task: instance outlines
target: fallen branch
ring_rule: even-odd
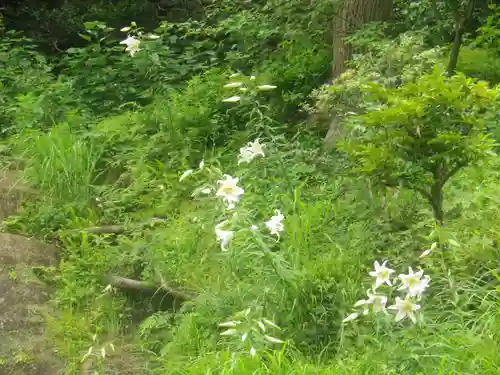
[[[115,275],[108,275],[106,278],[107,281],[111,286],[122,289],[127,289],[145,291],[161,290],[177,298],[187,301],[194,300],[196,296],[186,292],[178,290],[169,286],[165,283],[158,285],[150,282],[131,279]]]
[[[133,224],[121,225],[120,224],[114,225],[107,225],[78,229],[73,229],[62,231],[56,236],[59,237],[63,234],[66,235],[75,235],[84,232],[92,234],[120,234],[137,229],[141,229],[148,226],[152,226],[158,223],[162,223],[168,220],[164,218],[154,218],[143,222]]]

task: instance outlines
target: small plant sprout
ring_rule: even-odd
[[[264,91],[272,90],[277,88],[277,86],[271,85],[261,85],[256,87],[259,88],[257,89]]]
[[[113,293],[114,291],[113,285],[109,284],[103,289],[102,293]]]
[[[280,329],[278,325],[268,319],[262,318],[255,318],[250,315],[251,309],[247,309],[234,315],[234,317],[242,320],[231,320],[219,324],[219,327],[228,328],[220,334],[223,336],[238,336],[238,345],[248,350],[252,357],[256,355],[258,346],[267,346],[270,344],[282,344],[285,342],[277,337],[269,335],[267,331],[268,329]]]
[[[194,170],[191,169],[187,170],[183,173],[179,179],[179,182],[182,182],[185,178],[193,173],[193,171]]]
[[[359,313],[355,312],[354,312],[350,314],[345,318],[344,318],[342,322],[345,323],[350,322],[355,320],[359,317]]]
[[[238,331],[236,329],[232,328],[227,330],[226,330],[221,333],[220,335],[223,336],[227,336],[236,334]]]
[[[423,277],[424,272],[425,271],[421,270],[415,273],[410,266],[408,274],[401,274],[398,276],[402,283],[398,290],[403,290],[407,292],[408,297],[415,297],[420,298],[422,294],[428,286],[430,281],[430,277],[428,276]]]
[[[281,214],[280,210],[275,210],[275,215],[270,218],[265,224],[268,229],[272,235],[276,235],[279,240],[280,236],[280,232],[284,231],[284,226],[282,222],[284,219],[284,215]]]
[[[236,321],[232,321],[224,322],[219,324],[219,327],[226,327],[233,328],[242,323],[241,321],[238,321],[234,320]]]
[[[244,84],[241,82],[233,82],[229,83],[223,86],[226,88],[233,88],[240,87]]]
[[[436,250],[438,244],[437,242],[433,242],[431,245],[431,247],[423,252],[422,253],[420,256],[420,258],[422,258],[428,256]]]
[[[226,102],[232,103],[237,102],[241,100],[241,97],[236,95],[237,96],[232,96],[221,101]]]
[[[222,252],[223,251],[227,251],[229,243],[233,237],[234,236],[234,232],[232,231],[220,229],[222,227],[227,224],[227,220],[216,225],[215,229],[216,239],[220,244]]]
[[[385,283],[389,286],[393,286],[390,280],[390,275],[395,271],[386,267],[387,261],[384,261],[381,266],[378,261],[374,261],[374,271],[369,271],[369,275],[376,278],[374,286],[374,289],[376,289]]]
[[[219,187],[216,193],[216,196],[222,197],[224,201],[228,204],[228,207],[234,207],[235,203],[239,202],[240,196],[244,193],[244,189],[236,185],[238,184],[239,178],[234,178],[229,175],[224,175],[222,180],[217,181]]]
[[[403,300],[399,297],[396,296],[395,305],[389,306],[388,309],[397,310],[397,313],[394,321],[398,322],[408,317],[415,324],[417,320],[416,317],[415,312],[420,309],[421,306],[415,303],[413,300],[408,297]]]
[[[268,341],[272,343],[284,343],[284,341],[280,339],[267,335],[264,335],[264,338]]]
[[[139,47],[140,43],[140,40],[135,38],[134,37],[129,35],[126,39],[120,42],[120,44],[124,44],[127,46],[126,47],[125,51],[131,53],[129,54],[133,57],[137,52],[141,50]]]

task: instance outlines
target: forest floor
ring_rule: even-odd
[[[30,238],[8,233],[0,233],[0,375],[19,375],[23,374],[40,375],[55,375],[65,366],[55,353],[53,344],[46,334],[45,321],[46,314],[54,314],[49,302],[52,290],[35,275],[36,270],[57,266],[57,252],[54,246]],[[16,213],[24,196],[32,190],[20,183],[20,174],[10,171],[3,171],[0,175],[0,221],[4,220],[9,216]]]
[[[55,273],[59,263],[57,246],[17,234],[0,232],[0,375],[54,375],[67,373],[66,363],[57,352],[57,348],[66,343],[56,342],[48,327],[48,321],[56,321],[60,313],[51,299],[55,288],[42,280],[44,272]],[[135,356],[133,345],[127,340],[116,338],[114,352],[108,354],[104,363],[97,364],[95,356],[91,356],[81,363],[78,373],[86,375],[94,372],[97,365],[106,374],[135,374],[138,367],[144,368],[144,364],[135,363]],[[21,182],[22,174],[16,171],[0,170],[0,222],[17,213],[24,198],[37,193]]]

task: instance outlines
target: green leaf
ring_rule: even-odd
[[[78,35],[83,39],[90,42],[91,40],[91,39],[88,35],[82,34],[79,33]]]

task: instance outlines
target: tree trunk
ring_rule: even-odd
[[[367,23],[377,21],[386,21],[391,17],[393,0],[344,0],[340,6],[333,21],[333,49],[334,59],[332,69],[332,80],[345,71],[347,61],[352,57],[352,46],[345,42],[345,37],[351,34]]]
[[[454,75],[457,67],[458,59],[459,54],[463,39],[463,35],[465,31],[466,24],[471,20],[473,13],[475,5],[475,0],[468,0],[467,7],[463,14],[464,15],[460,15],[459,5],[456,5],[456,7],[453,11],[453,15],[455,24],[455,32],[454,41],[452,47],[448,64],[447,71],[448,76]]]
[[[350,35],[365,24],[370,22],[379,21],[386,21],[391,17],[393,0],[340,0],[344,2],[340,5],[333,22],[333,53],[334,57],[331,75],[332,80],[336,78],[345,71],[347,62],[351,59],[353,51],[351,45],[345,41],[345,37]],[[342,122],[334,116],[330,122],[329,129],[324,141],[324,146],[328,149],[334,148],[337,140],[341,135],[343,131],[342,126]]]

